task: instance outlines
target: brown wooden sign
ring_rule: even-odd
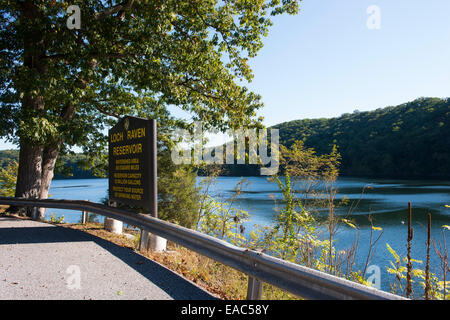
[[[156,183],[157,179],[156,158],[156,120],[150,120],[132,117],[125,117],[118,122],[114,127],[109,130],[109,200],[115,201],[134,206],[147,208],[153,216],[157,216],[157,190]]]

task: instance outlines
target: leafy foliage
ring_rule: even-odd
[[[16,161],[12,161],[7,164],[5,168],[0,168],[0,196],[13,197],[15,193],[15,189],[17,176],[18,164]]]
[[[202,210],[198,229],[202,232],[215,237],[229,241],[229,242],[238,246],[241,246],[247,241],[243,233],[244,231],[242,224],[243,222],[248,221],[249,215],[246,211],[233,207],[232,202],[219,202],[208,196]]]
[[[218,128],[235,127],[254,124],[255,110],[262,106],[259,96],[236,84],[237,79],[251,80],[253,76],[247,61],[256,55],[272,23],[269,17],[283,13],[296,14],[298,9],[298,0],[280,1],[182,1],[178,0],[157,1],[68,1],[54,2],[32,1],[2,1],[0,5],[0,42],[3,49],[0,58],[0,104],[1,134],[18,143],[18,137],[35,144],[49,144],[62,138],[67,146],[78,145],[87,151],[105,145],[102,130],[124,114],[158,119],[160,127],[171,127],[184,121],[171,116],[166,107],[175,106],[192,114],[194,119],[203,120],[205,125]],[[68,5],[78,5],[81,10],[82,29],[69,30],[66,26]],[[38,101],[39,108],[21,108],[24,102]],[[63,117],[64,111],[69,106],[76,109],[73,117]]]
[[[274,218],[274,226],[258,228],[251,235],[252,240],[251,245],[257,248],[261,248],[283,259],[337,275],[342,276],[342,257],[346,254],[335,250],[333,237],[339,221],[334,215],[336,189],[332,186],[337,178],[340,157],[336,147],[332,147],[331,152],[323,155],[317,155],[314,149],[305,147],[302,141],[297,141],[289,148],[281,146],[280,158],[284,176],[272,178],[277,184],[282,193],[283,197],[280,210]],[[320,236],[318,227],[325,223],[330,235],[326,240]],[[328,219],[324,222],[317,218],[323,210],[328,211]],[[346,270],[351,270],[354,263],[350,263]],[[356,279],[349,271],[346,276]]]
[[[406,257],[401,258],[399,254],[387,243],[386,244],[387,249],[395,261],[389,261],[391,267],[387,268],[388,273],[394,275],[395,279],[394,283],[391,283],[391,291],[396,294],[403,294],[406,286],[405,284],[406,278],[407,268],[404,264],[408,263]],[[438,277],[433,273],[430,272],[430,294],[432,298],[440,300],[448,300],[450,296],[445,293],[450,287],[450,283],[447,281],[440,281]],[[426,284],[426,272],[422,269],[417,267],[412,269],[412,283],[417,282],[425,289]],[[417,265],[423,264],[422,260],[411,259],[411,261]]]
[[[16,161],[17,163],[19,156],[19,151],[17,150],[0,150],[0,167],[2,168],[6,168],[12,161]]]
[[[54,224],[63,224],[64,222],[65,217],[63,214],[62,216],[58,218],[53,212],[51,215],[50,213],[50,220],[47,220],[51,223]]]
[[[158,186],[158,217],[164,220],[172,222],[188,228],[193,228],[198,220],[200,207],[200,189],[196,184],[196,180],[197,176],[193,168],[185,165],[175,166],[171,160],[169,153],[161,153],[158,158],[159,169]]]
[[[105,175],[107,138],[104,132],[125,115],[158,120],[159,151],[165,151],[173,146],[170,133],[175,128],[193,129],[192,120],[201,120],[205,129],[213,127],[220,130],[231,128],[261,126],[261,119],[257,118],[256,111],[263,106],[260,96],[237,82],[250,82],[253,76],[247,60],[256,56],[271,25],[271,16],[297,13],[299,0],[269,0],[194,1],[190,0],[114,1],[16,1],[6,0],[0,2],[0,136],[19,145],[21,149],[16,190],[16,196],[47,198],[57,155],[68,153],[72,146],[80,146],[87,158],[83,159],[84,167],[91,168],[95,175]],[[67,10],[70,5],[77,5],[81,11],[81,28],[71,30],[67,26]],[[176,107],[190,116],[189,121],[170,112]],[[31,210],[14,209],[31,217]],[[40,209],[36,219],[42,219],[45,211]]]

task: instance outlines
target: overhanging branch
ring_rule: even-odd
[[[134,0],[127,0],[129,1],[122,2],[122,3],[112,7],[108,8],[101,12],[95,14],[93,18],[95,19],[93,20],[101,20],[116,13],[132,8],[134,3]]]
[[[122,116],[118,114],[110,112],[104,109],[103,107],[96,103],[93,103],[94,107],[101,113],[105,115],[110,116],[115,118],[120,119]]]

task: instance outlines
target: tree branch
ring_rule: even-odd
[[[122,3],[112,7],[108,8],[101,12],[95,14],[93,18],[95,20],[101,20],[107,17],[124,10],[133,8],[134,0],[127,0],[129,1],[122,2]]]
[[[212,99],[217,101],[221,101],[224,100],[219,97],[213,95],[206,92],[206,90],[204,91],[201,90],[193,87],[189,85],[187,81],[184,81],[180,82],[176,82],[173,84],[184,87],[189,90],[193,91],[201,95],[206,98]]]
[[[118,119],[122,118],[121,117],[121,115],[110,112],[106,110],[98,104],[95,103],[93,104],[96,109],[101,113],[108,116],[114,117]]]

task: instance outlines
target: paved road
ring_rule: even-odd
[[[4,217],[0,217],[0,299],[150,299],[154,300],[183,299],[213,299],[215,298],[194,284],[157,263],[142,256],[127,248],[124,248],[84,232],[37,222]]]

